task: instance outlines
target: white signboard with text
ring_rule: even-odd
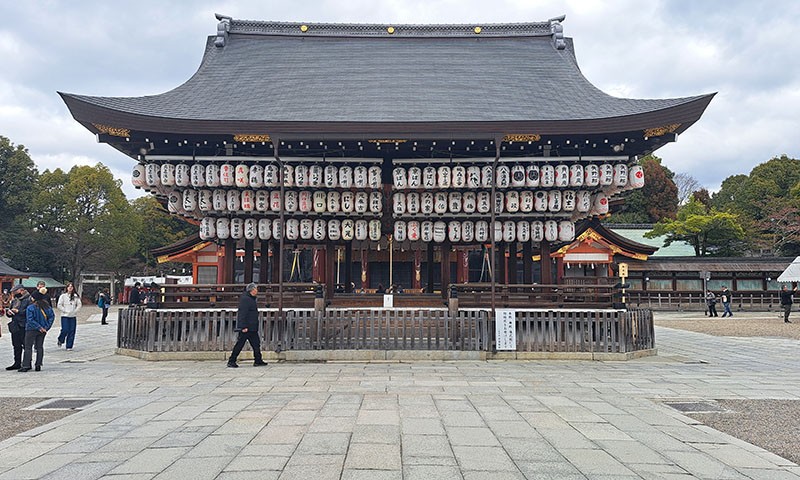
[[[507,350],[513,351],[517,349],[515,309],[496,309],[495,333],[496,341],[496,351]]]
[[[383,307],[386,308],[393,308],[393,295],[389,294],[384,294],[383,299]]]

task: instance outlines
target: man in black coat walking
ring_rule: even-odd
[[[797,287],[795,287],[791,290],[788,289],[786,285],[783,285],[780,294],[780,303],[782,308],[784,312],[784,323],[792,323],[789,319],[793,302],[793,294],[797,291]]]
[[[236,329],[238,332],[237,340],[227,364],[231,368],[238,368],[237,359],[239,354],[244,346],[245,342],[249,342],[254,354],[254,366],[262,366],[268,364],[263,361],[260,347],[259,328],[259,314],[256,300],[257,294],[257,285],[253,283],[249,283],[246,288],[240,299],[237,315],[237,322]]]

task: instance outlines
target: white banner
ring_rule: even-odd
[[[495,325],[496,351],[507,350],[515,351],[517,348],[515,309],[496,309]]]

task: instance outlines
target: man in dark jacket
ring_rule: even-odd
[[[10,366],[5,370],[20,370],[22,363],[22,359],[24,348],[26,322],[27,324],[26,313],[27,307],[32,303],[31,297],[26,289],[20,283],[12,288],[11,293],[12,299],[11,306],[7,311],[11,319],[8,325],[9,330],[12,336],[14,363]]]
[[[238,368],[237,359],[239,354],[244,346],[245,342],[249,342],[254,354],[254,366],[262,366],[268,364],[263,361],[260,347],[259,328],[259,316],[256,298],[258,293],[256,284],[250,283],[246,288],[240,299],[237,315],[237,322],[236,329],[238,332],[237,340],[227,364],[231,368]]]
[[[792,323],[789,319],[793,302],[793,294],[797,291],[797,287],[795,287],[791,290],[788,289],[786,285],[783,285],[780,294],[780,302],[781,306],[784,311],[784,323]]]

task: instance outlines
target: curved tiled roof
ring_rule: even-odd
[[[474,26],[396,26],[395,34],[381,33],[385,27],[312,24],[302,33],[297,24],[232,20],[223,35],[209,37],[200,67],[187,82],[164,94],[140,97],[98,97],[62,94],[76,119],[88,123],[99,121],[131,129],[146,124],[167,131],[181,131],[180,122],[198,122],[189,129],[200,133],[204,121],[209,129],[222,128],[218,122],[229,123],[244,132],[248,124],[262,128],[275,128],[277,124],[310,123],[345,123],[386,124],[491,122],[508,123],[524,122],[540,133],[567,133],[577,127],[585,133],[653,128],[670,123],[682,123],[681,131],[698,119],[713,95],[651,100],[615,98],[597,89],[580,73],[569,38],[559,50],[545,27],[551,24],[517,24],[488,26],[478,34],[468,34]]]

